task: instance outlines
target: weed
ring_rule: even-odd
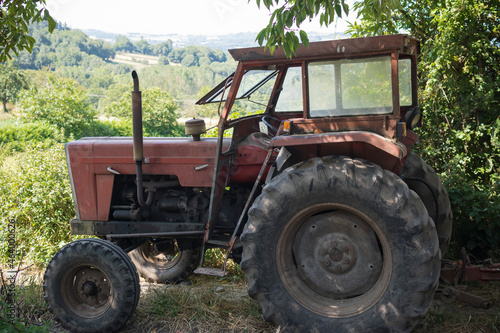
[[[47,307],[43,298],[43,293],[41,284],[35,277],[31,276],[22,279],[18,282],[20,272],[24,271],[24,269],[20,269],[21,263],[16,271],[10,271],[7,278],[7,271],[0,270],[1,289],[0,296],[0,332],[48,332],[51,325],[51,315],[48,311]]]

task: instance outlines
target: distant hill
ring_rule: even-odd
[[[179,48],[191,45],[199,45],[226,51],[229,49],[246,47],[259,46],[255,39],[257,32],[246,32],[215,36],[199,35],[165,34],[153,34],[131,33],[125,33],[121,34],[133,41],[145,40],[152,44],[155,44],[171,40],[174,48]],[[348,38],[349,36],[343,33],[325,33],[309,32],[309,41],[319,41],[335,39]],[[115,39],[119,34],[110,33],[91,29],[84,29],[83,31],[92,38],[98,39],[102,39],[108,42],[113,43]]]

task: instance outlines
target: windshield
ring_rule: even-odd
[[[302,82],[302,67],[291,67],[287,69],[286,74],[280,94],[275,108],[275,112],[303,112],[303,105]]]

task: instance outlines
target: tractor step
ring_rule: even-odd
[[[207,275],[212,276],[223,277],[228,274],[227,272],[219,268],[202,267],[198,267],[194,272],[196,274]]]
[[[208,244],[217,245],[223,247],[228,247],[229,245],[228,241],[223,240],[219,240],[211,239],[206,242]]]

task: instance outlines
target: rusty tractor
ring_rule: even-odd
[[[76,216],[70,223],[72,234],[98,236],[72,242],[60,250],[49,263],[44,278],[45,299],[56,318],[65,328],[79,332],[117,331],[133,315],[139,298],[139,274],[152,281],[176,283],[195,273],[224,275],[225,265],[218,269],[203,267],[206,249],[220,248],[242,268],[248,280],[249,294],[259,302],[265,319],[291,332],[339,332],[410,331],[427,311],[437,287],[440,275],[440,260],[450,241],[452,218],[448,195],[433,169],[412,150],[419,138],[414,129],[422,125],[417,96],[417,73],[418,41],[406,35],[385,36],[318,42],[299,47],[290,59],[279,48],[273,54],[261,47],[229,50],[238,63],[236,71],[203,97],[197,104],[217,103],[219,107],[218,137],[203,137],[205,122],[198,118],[185,123],[187,138],[143,138],[141,97],[138,75],[133,71],[134,89],[132,93],[134,136],[82,138],[66,145],[67,163],[71,179]]]

